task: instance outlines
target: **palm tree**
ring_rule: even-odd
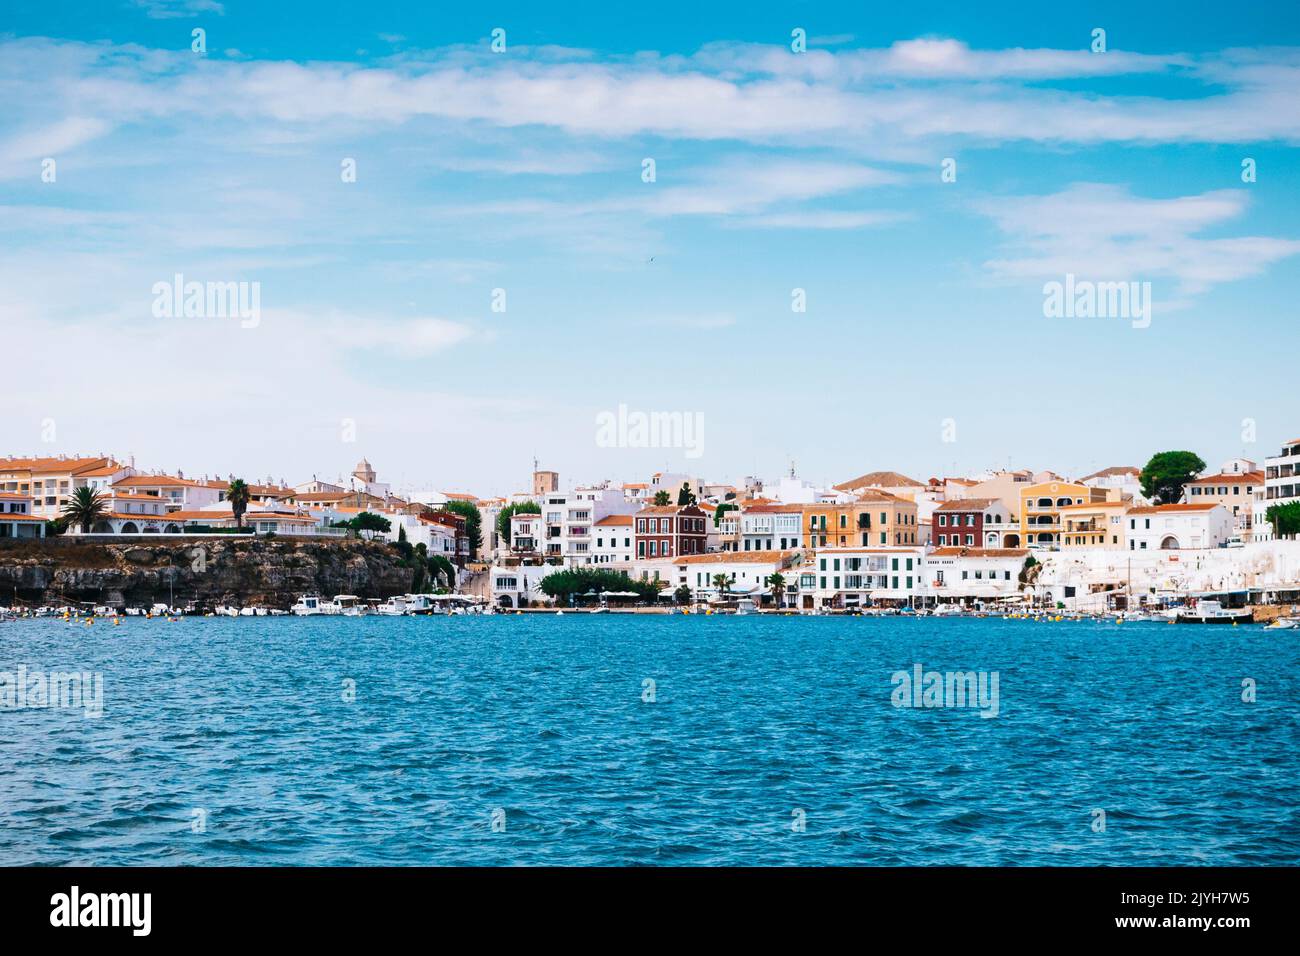
[[[237,528],[242,528],[242,521],[250,500],[250,489],[242,479],[234,479],[230,482],[227,492],[227,499],[231,505],[233,515],[235,519]]]
[[[765,583],[769,585],[774,602],[779,610],[783,606],[783,595],[785,584],[785,578],[780,572],[775,572],[766,578]]]
[[[670,504],[670,496],[668,492],[661,490],[655,494],[653,501],[655,506],[666,506]]]
[[[83,534],[89,533],[93,525],[109,513],[107,498],[90,487],[80,487],[75,489],[69,500],[61,510],[63,518],[69,523],[79,524]]]
[[[718,573],[713,576],[712,581],[715,587],[719,590],[721,597],[725,600],[728,593],[730,579],[725,573]]]

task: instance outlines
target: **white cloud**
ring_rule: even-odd
[[[224,16],[224,5],[216,0],[132,0],[134,6],[143,11],[148,18],[155,19],[192,18],[208,13]]]
[[[51,124],[18,132],[0,141],[0,178],[28,176],[37,181],[41,174],[40,161],[46,158],[58,160],[64,155],[108,132],[111,124],[93,117],[70,116]]]
[[[973,50],[956,40],[918,39],[879,49],[814,50],[798,56],[779,46],[714,45],[691,57],[635,56],[596,62],[587,51],[517,48],[509,59],[461,48],[422,52],[373,67],[342,63],[238,62],[135,47],[12,39],[0,45],[11,66],[0,73],[11,103],[30,87],[32,70],[62,66],[50,92],[57,101],[115,122],[154,117],[206,125],[229,119],[242,124],[241,136],[254,137],[262,127],[300,126],[322,134],[325,127],[392,126],[423,117],[456,124],[486,124],[501,129],[539,127],[604,139],[642,135],[892,150],[911,140],[959,136],[983,140],[1079,143],[1122,142],[1244,142],[1300,139],[1295,80],[1300,58],[1294,50],[1227,52],[1199,57],[1076,50]],[[1155,74],[1189,85],[1170,95],[1103,95],[1077,87],[1077,81],[1106,76]],[[1076,81],[1068,88],[1052,88],[1053,79]]]
[[[1006,279],[1060,277],[1066,274],[1097,280],[1132,280],[1173,279],[1184,296],[1196,295],[1218,284],[1257,275],[1275,262],[1300,253],[1300,240],[1250,236],[1207,238],[1198,234],[1224,225],[1244,214],[1249,200],[1242,190],[1223,190],[1169,199],[1145,199],[1113,185],[1076,184],[1060,192],[1043,196],[1010,197],[983,201],[976,206],[996,223],[1005,236],[1004,256],[987,261],[984,265],[993,276]]]

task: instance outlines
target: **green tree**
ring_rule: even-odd
[[[717,506],[713,519],[715,527],[719,525],[723,514],[727,511],[734,510],[738,510],[736,505],[725,501]]]
[[[687,506],[696,504],[696,497],[690,490],[689,482],[684,482],[679,491],[677,502],[678,506]]]
[[[674,593],[674,598],[676,604],[683,605],[690,603],[692,596],[690,588],[683,584],[678,587]]]
[[[228,486],[226,497],[230,504],[237,528],[243,528],[242,522],[251,498],[250,489],[242,479],[233,479]]]
[[[654,601],[664,583],[632,579],[626,573],[597,568],[579,567],[555,571],[538,582],[537,589],[558,602],[567,603],[571,597],[586,595],[589,591],[602,592],[635,592],[645,601]]]
[[[376,533],[388,533],[391,529],[391,523],[389,519],[381,515],[363,511],[353,518],[350,523],[352,528],[359,533],[368,533],[368,537],[373,538]]]
[[[444,507],[444,510],[464,517],[466,533],[470,547],[470,560],[475,559],[482,545],[481,514],[477,505],[471,501],[459,500],[449,501]]]
[[[664,490],[660,490],[654,495],[653,502],[655,506],[667,506],[672,502],[669,493]]]
[[[108,514],[108,499],[92,488],[88,487],[75,488],[67,503],[61,508],[61,514],[66,524],[79,524],[83,534],[89,533],[94,524]]]
[[[765,578],[765,582],[770,588],[774,603],[778,609],[784,607],[784,590],[786,582],[785,577],[779,572],[775,572]]]
[[[721,597],[725,600],[729,593],[729,587],[731,580],[725,573],[718,573],[712,576],[712,582],[718,590]]]
[[[1176,504],[1182,495],[1184,485],[1205,470],[1206,464],[1198,455],[1188,451],[1168,451],[1155,454],[1143,469],[1140,478],[1143,494],[1157,504]]]
[[[1271,525],[1275,536],[1291,536],[1300,534],[1300,502],[1292,502],[1286,504],[1269,506],[1266,511],[1266,519]]]
[[[502,508],[497,517],[497,530],[502,540],[508,547],[511,543],[511,517],[517,514],[541,514],[540,505],[534,501],[525,501],[523,502],[509,504]]]
[[[427,559],[431,577],[435,580],[446,581],[440,586],[451,590],[454,586],[456,581],[456,570],[452,563],[444,555],[436,554]]]

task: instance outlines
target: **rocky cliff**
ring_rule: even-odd
[[[376,599],[411,590],[415,570],[401,565],[401,556],[386,543],[357,540],[252,539],[197,538],[100,543],[88,543],[65,537],[42,541],[0,541],[0,606],[18,601],[51,604],[80,601],[115,606],[138,606],[170,601],[173,592],[177,606],[192,602],[207,606],[256,604],[287,608],[304,592],[330,596],[343,592]]]

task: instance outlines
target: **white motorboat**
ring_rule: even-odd
[[[1265,629],[1294,629],[1300,626],[1300,621],[1294,618],[1280,617],[1267,624]]]
[[[960,616],[963,612],[960,605],[953,603],[937,604],[931,611],[931,616],[937,617],[956,616]]]
[[[368,611],[359,596],[347,594],[335,595],[332,604],[334,609],[331,613],[354,617],[361,616]]]
[[[406,612],[406,601],[404,596],[395,596],[390,598],[376,607],[377,613],[384,616],[403,616]]]
[[[318,595],[304,595],[289,609],[294,616],[314,616],[326,614],[323,603]]]
[[[436,607],[434,596],[427,594],[408,594],[403,596],[404,608],[404,613],[414,615],[429,615],[434,613]]]
[[[1175,619],[1177,623],[1216,624],[1248,623],[1253,619],[1249,609],[1225,609],[1218,600],[1202,599],[1178,613]]]
[[[735,613],[738,615],[748,615],[756,612],[757,608],[755,604],[751,599],[743,598],[738,601]]]

